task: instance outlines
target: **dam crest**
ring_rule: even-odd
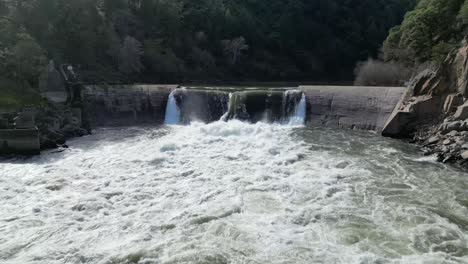
[[[181,87],[174,85],[125,85],[113,86],[87,85],[82,88],[81,95],[84,107],[84,114],[89,121],[92,127],[150,124],[177,124],[181,125],[196,122],[210,123],[215,121],[236,119],[247,122],[254,123],[259,122],[303,125],[321,127],[353,129],[382,131],[387,121],[406,91],[405,87],[324,86],[308,86],[272,88],[202,87]]]

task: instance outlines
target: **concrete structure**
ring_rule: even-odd
[[[81,96],[83,104],[84,118],[90,123],[91,127],[148,124],[163,124],[168,97],[172,90],[177,89],[178,85],[156,85],[86,85],[82,87]]]
[[[4,129],[0,130],[0,154],[18,154],[33,155],[40,154],[40,148],[39,133],[37,128],[32,129]]]
[[[307,125],[314,126],[323,126],[339,128],[350,128],[381,131],[396,106],[407,90],[403,87],[372,87],[350,86],[300,86],[299,89],[303,91],[307,98]],[[83,121],[88,122],[91,128],[102,126],[122,126],[146,124],[163,124],[168,96],[179,85],[155,85],[85,85],[81,87],[81,93],[80,97],[83,104]]]
[[[298,88],[305,93],[307,98],[307,107],[308,111],[307,118],[307,124],[313,126],[326,126],[328,127],[360,129],[381,131],[398,103],[406,92],[406,88],[402,87],[373,87],[351,86],[301,86]]]
[[[50,101],[50,102],[63,104],[66,103],[66,102],[68,98],[68,93],[66,92],[44,92],[40,94],[42,95],[42,96]]]
[[[36,124],[35,118],[37,114],[37,110],[33,108],[24,108],[18,115],[15,119],[14,121],[15,121],[14,125],[16,129],[30,129],[35,128]]]
[[[39,86],[41,93],[43,97],[48,99],[50,102],[64,104],[67,100],[69,95],[66,87],[67,85],[64,80],[64,78],[59,71],[56,70],[55,62],[51,60],[48,65],[47,69],[41,74],[39,82]]]

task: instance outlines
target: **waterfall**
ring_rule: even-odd
[[[231,109],[231,104],[232,106],[231,102],[233,93],[229,93],[228,103],[227,110],[220,119],[220,121],[222,121],[227,122],[229,118],[229,114]]]
[[[209,123],[217,121],[226,121],[234,119],[252,123],[262,122],[271,123],[280,123],[286,125],[302,125],[305,123],[306,109],[306,102],[304,93],[299,90],[271,89],[263,89],[232,91],[220,89],[192,88],[190,89],[176,89],[169,96],[166,113],[165,124],[171,125],[178,124],[189,124],[194,121],[198,122]]]
[[[305,95],[302,91],[298,90],[289,90],[284,92],[283,96],[282,105],[282,116],[281,123],[291,125],[304,125],[306,116],[306,99]]]
[[[306,97],[304,93],[303,92],[300,100],[298,104],[297,103],[293,114],[294,115],[290,115],[288,124],[293,126],[304,125],[306,121]]]
[[[173,90],[169,96],[166,109],[165,120],[165,124],[168,125],[176,125],[180,123],[181,113],[176,101],[175,96],[176,90]]]

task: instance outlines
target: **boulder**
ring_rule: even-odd
[[[464,104],[458,107],[456,113],[455,111],[454,117],[453,115],[454,120],[464,120],[468,118],[468,102],[465,102]]]
[[[436,136],[434,136],[432,137],[427,140],[427,145],[429,145],[437,143],[439,140],[440,139]]]
[[[462,130],[461,127],[462,129],[463,122],[459,121],[455,121],[453,122],[449,122],[441,124],[439,130],[444,134],[446,134],[452,131],[458,131]]]
[[[465,151],[461,153],[461,158],[464,160],[468,160],[468,151]]]
[[[417,127],[420,124],[434,121],[434,116],[439,116],[441,113],[441,97],[424,96],[410,97],[406,102],[402,102],[394,111],[387,122],[382,132],[382,136],[395,137],[405,137],[410,135]]]
[[[449,94],[447,97],[445,101],[443,110],[444,114],[450,114],[456,111],[459,106],[463,104],[463,98],[462,94],[458,93],[456,94]]]

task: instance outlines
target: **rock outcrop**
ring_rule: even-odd
[[[426,70],[422,72],[413,79],[406,94],[392,114],[384,128],[382,134],[386,136],[402,138],[413,138],[413,142],[421,144],[426,155],[437,155],[439,160],[443,162],[454,162],[468,167],[468,45],[449,56],[437,70]]]

